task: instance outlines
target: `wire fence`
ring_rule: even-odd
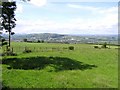
[[[33,52],[52,52],[65,51],[69,51],[69,48],[67,47],[28,47],[24,46],[26,47],[11,47],[11,51],[18,53],[21,53],[25,51],[26,50],[31,50]],[[3,52],[4,52],[8,49],[5,48],[3,48]]]

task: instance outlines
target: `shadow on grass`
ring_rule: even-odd
[[[37,70],[43,69],[47,66],[50,66],[54,68],[55,70],[55,71],[70,70],[82,70],[91,69],[97,67],[96,65],[92,65],[86,64],[85,63],[70,59],[71,58],[56,57],[32,57],[28,58],[13,58],[3,59],[2,62],[4,64],[6,64],[10,66],[10,67],[7,68],[9,69],[13,68],[14,69],[22,69],[26,70],[35,69],[39,69]]]

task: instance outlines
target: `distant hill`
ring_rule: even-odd
[[[66,36],[66,35],[55,34],[47,33],[42,33],[40,34],[28,34],[20,35],[16,35],[12,36],[13,41],[14,40],[18,39],[16,40],[23,40],[25,38],[29,40],[45,40],[56,39],[60,39]]]
[[[99,43],[108,42],[112,44],[118,44],[118,36],[116,35],[67,35],[61,34],[47,33],[41,33],[39,34],[16,34],[12,36],[12,40],[15,41],[23,41],[23,39],[27,39],[28,41],[32,41],[37,42],[39,40],[44,40],[46,42],[55,42],[59,43],[57,42],[62,43]],[[8,39],[8,36],[6,35],[2,35],[7,39]]]

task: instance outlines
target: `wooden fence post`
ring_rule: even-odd
[[[34,46],[34,50],[35,52],[35,48]]]
[[[11,48],[12,50],[13,53],[13,47]]]

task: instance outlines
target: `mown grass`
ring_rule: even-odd
[[[19,55],[15,56],[7,56],[3,57],[3,63],[2,67],[3,71],[2,72],[3,78],[2,76],[4,86],[14,88],[117,88],[118,86],[118,51],[115,46],[111,47],[111,49],[97,49],[93,48],[93,45],[87,44],[68,44],[42,43],[35,43],[13,42],[12,45],[14,49],[14,51]],[[25,46],[29,47],[31,50],[33,47],[33,52],[29,53],[22,53],[23,51]],[[72,51],[67,49],[63,50],[63,47],[68,47],[73,45],[76,49]],[[41,48],[40,50],[34,51],[34,48]],[[59,50],[53,50],[50,48],[59,48]]]

